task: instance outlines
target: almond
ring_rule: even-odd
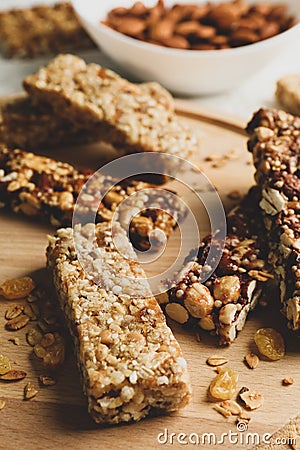
[[[130,36],[136,36],[138,35],[144,31],[146,27],[146,22],[143,20],[136,17],[123,17],[118,26],[117,31]]]

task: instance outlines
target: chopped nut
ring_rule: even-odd
[[[245,411],[243,409],[239,415],[239,420],[247,423],[251,420],[251,416],[248,411]]]
[[[256,354],[252,353],[250,353],[245,356],[245,360],[247,364],[250,369],[254,369],[258,366],[259,362],[259,358]]]
[[[29,317],[31,321],[36,321],[39,315],[39,308],[37,304],[32,303],[32,304],[25,305],[24,309],[24,313]]]
[[[36,396],[38,393],[38,391],[30,382],[26,384],[24,390],[24,400],[29,400]]]
[[[274,279],[274,277],[272,274],[258,270],[250,270],[248,273],[249,276],[259,281],[265,282],[271,279]]]
[[[228,410],[232,415],[240,415],[242,411],[241,407],[240,406],[238,403],[232,400],[226,400],[220,403],[220,404],[223,408]]]
[[[240,294],[241,290],[240,282],[238,276],[233,275],[231,276],[224,276],[216,280],[214,284],[214,288],[213,293],[215,300],[220,300],[224,304],[235,302],[239,299]]]
[[[112,334],[110,330],[103,330],[100,335],[100,337],[101,343],[106,344],[108,345],[113,344],[114,340],[113,339]]]
[[[214,300],[210,293],[209,289],[201,283],[193,283],[186,291],[185,295],[184,304],[187,309],[193,317],[201,319],[205,317],[210,314],[213,308],[214,304]]]
[[[29,345],[34,346],[39,343],[42,339],[43,336],[42,335],[36,328],[32,328],[27,332],[26,337],[27,341]]]
[[[46,348],[52,345],[55,341],[55,337],[53,333],[46,333],[42,338],[40,342],[41,346],[45,348]]]
[[[221,323],[226,324],[224,325],[229,325],[233,322],[237,311],[237,307],[236,304],[228,303],[220,309],[219,319]]]
[[[208,316],[201,319],[200,320],[198,323],[201,329],[208,331],[213,331],[215,329],[215,325],[213,320],[212,317]]]
[[[52,386],[56,384],[57,382],[57,380],[50,376],[42,375],[39,376],[39,381],[40,381],[42,385],[47,386]]]
[[[20,305],[14,305],[10,307],[10,308],[6,310],[5,315],[5,319],[9,320],[14,319],[17,317],[21,314],[22,314],[24,307]]]
[[[6,328],[11,331],[15,331],[25,327],[28,323],[30,319],[29,318],[27,315],[23,314],[13,319],[9,320],[6,324]]]
[[[259,393],[252,391],[245,387],[244,387],[240,390],[239,394],[239,398],[248,410],[253,410],[257,409],[262,406],[263,402],[263,396]]]
[[[220,366],[226,364],[228,361],[228,359],[224,357],[215,355],[214,355],[210,357],[206,360],[207,364],[214,367],[216,366]]]
[[[214,409],[225,417],[227,418],[231,416],[231,412],[227,409],[222,406],[222,405],[218,403],[214,405],[213,408]]]
[[[293,385],[295,380],[294,379],[293,377],[286,377],[282,380],[282,384],[285,386]]]
[[[11,382],[12,381],[18,381],[24,379],[27,375],[26,371],[13,369],[2,375],[0,375],[0,380]]]
[[[1,399],[0,400],[0,412],[3,408],[4,410],[4,408],[6,404],[5,400]]]
[[[20,344],[20,339],[17,337],[11,337],[13,338],[9,338],[8,341],[12,342],[14,345],[19,346]]]
[[[189,314],[187,310],[181,305],[177,303],[168,303],[166,306],[165,310],[167,315],[173,320],[181,324],[183,324],[187,322],[189,318]]]

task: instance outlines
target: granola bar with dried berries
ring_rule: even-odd
[[[45,147],[54,147],[58,145],[79,144],[83,144],[97,141],[101,141],[101,132],[95,128],[89,126],[75,125],[66,118],[58,117],[50,105],[42,104],[34,105],[30,97],[23,96],[18,98],[10,99],[3,103],[1,110],[1,141],[11,148],[16,147],[29,150],[33,150]],[[175,107],[173,97],[164,88],[157,83],[153,82],[143,83],[138,85],[140,89],[170,110],[173,111]]]
[[[260,206],[264,219],[265,226],[269,241],[269,260],[273,267],[280,283],[281,299],[284,313],[288,321],[288,327],[295,331],[300,330],[300,194],[299,166],[300,158],[300,118],[291,115],[283,111],[271,109],[260,109],[253,117],[246,128],[249,135],[248,148],[253,155],[253,159],[256,170],[255,179],[261,190]]]
[[[26,9],[16,8],[0,12],[0,48],[6,58],[33,58],[39,55],[50,54],[56,54],[60,52],[81,50],[95,47],[92,41],[82,27],[76,16],[72,6],[69,2],[61,2],[54,5],[38,5]]]
[[[53,226],[71,226],[76,201],[83,187],[93,174],[92,170],[79,170],[68,164],[18,149],[10,150],[4,146],[0,147],[0,203],[15,212],[49,221]],[[185,215],[185,211],[172,192],[144,182],[128,179],[119,182],[108,176],[96,173],[90,181],[80,202],[76,208],[77,216],[83,223],[89,221],[91,213],[95,222],[112,221],[116,212],[116,219],[127,229],[133,243],[139,249],[148,249],[153,245],[158,245],[166,240],[181,218]]]
[[[137,261],[132,247],[120,225],[116,223],[112,232],[111,227],[104,223],[99,225],[87,224],[83,227],[60,229],[55,236],[50,237],[47,252],[48,265],[52,272],[60,304],[75,344],[75,349],[84,392],[87,397],[89,413],[97,423],[116,423],[140,420],[155,409],[171,412],[183,407],[189,402],[191,393],[186,364],[180,348],[171,331],[166,324],[165,318],[158,304],[152,295],[144,273]],[[78,258],[78,247],[81,251],[90,270],[86,272]],[[123,256],[115,246],[116,240],[122,249]],[[94,235],[97,242],[95,251]]]
[[[102,140],[112,145],[123,153],[152,152],[166,153],[187,159],[194,150],[198,149],[198,139],[178,118],[172,109],[158,100],[158,96],[150,95],[138,86],[121,77],[112,71],[95,64],[87,64],[77,56],[67,54],[59,55],[46,66],[41,68],[38,72],[27,77],[24,81],[24,88],[36,103],[47,103],[51,105],[58,116],[66,118],[79,126],[95,127],[101,131]],[[158,159],[159,168],[151,167],[152,171],[156,169],[161,169],[161,159]]]
[[[211,236],[207,236],[202,243],[192,267],[188,264],[180,273],[179,282],[171,286],[167,296],[161,296],[159,300],[167,315],[172,319],[187,326],[199,325],[201,329],[206,330],[218,335],[220,339],[220,344],[228,344],[234,341],[238,333],[244,326],[248,314],[255,306],[265,287],[266,282],[273,278],[267,262],[267,248],[263,234],[263,224],[259,217],[257,204],[258,188],[252,188],[239,205],[228,214],[228,231],[225,242],[214,238],[221,249],[224,244],[221,258],[213,274],[203,283],[201,282],[207,270],[211,270],[206,265],[206,259],[211,246]]]

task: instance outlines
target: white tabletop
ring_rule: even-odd
[[[200,97],[189,99],[191,102],[228,114],[240,117],[246,119],[250,118],[253,112],[262,106],[276,106],[274,95],[276,80],[287,73],[300,73],[299,42],[295,42],[295,45],[284,54],[279,57],[257,74],[232,91],[219,95],[214,96]],[[38,58],[34,60],[9,60],[5,59],[0,56],[0,96],[11,93],[20,92],[23,78],[34,71],[40,66],[47,62],[50,58]],[[9,8],[13,6],[19,6],[26,7],[34,3],[53,3],[53,0],[0,0],[0,9]],[[89,62],[96,62],[106,66],[113,67],[106,57],[97,50],[79,53]]]

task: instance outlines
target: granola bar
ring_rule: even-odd
[[[36,103],[47,103],[51,105],[58,116],[66,117],[75,124],[83,126],[94,127],[101,130],[102,140],[109,143],[124,153],[147,152],[156,152],[167,153],[187,159],[197,147],[197,139],[178,119],[174,112],[160,102],[152,95],[147,94],[138,86],[122,78],[112,71],[95,64],[87,64],[77,56],[67,54],[57,56],[49,65],[40,69],[37,73],[27,77],[24,81],[24,88]]]
[[[64,2],[52,6],[42,5],[35,6],[27,9],[13,9],[6,11],[0,12],[0,49],[7,58],[33,58],[37,56],[52,53],[56,54],[60,52],[81,50],[95,47],[92,41],[81,26],[70,3]]]
[[[253,117],[246,128],[250,138],[248,144],[249,151],[253,153],[253,159],[256,170],[255,177],[261,191],[260,205],[269,239],[270,254],[269,259],[274,268],[280,284],[281,299],[284,313],[288,321],[288,326],[295,331],[300,331],[300,224],[299,215],[300,207],[299,194],[300,190],[299,171],[300,118],[281,111],[269,109],[260,109]]]
[[[267,248],[262,234],[263,226],[262,220],[259,220],[257,201],[258,190],[253,187],[238,206],[228,214],[228,232],[225,242],[216,240],[219,246],[224,245],[221,259],[212,275],[202,284],[206,270],[211,270],[206,265],[206,260],[211,244],[211,236],[207,236],[202,242],[193,266],[187,265],[180,273],[179,282],[172,286],[167,296],[163,295],[158,299],[169,317],[174,320],[189,327],[197,325],[202,329],[212,332],[220,337],[220,344],[229,344],[234,341],[238,333],[244,326],[248,313],[254,308],[264,289],[266,282],[273,278],[267,262]]]
[[[89,413],[97,423],[117,423],[141,420],[152,410],[176,411],[188,404],[191,394],[186,364],[180,348],[171,331],[166,324],[164,315],[152,295],[143,271],[136,261],[134,252],[123,231],[117,223],[112,232],[108,224],[88,224],[83,227],[77,227],[74,232],[71,228],[57,230],[57,235],[49,238],[49,246],[47,251],[48,265],[52,270],[59,301],[75,344],[75,349],[84,391],[87,397]],[[85,256],[86,262],[90,269],[89,273],[85,272],[78,259],[74,239]],[[121,247],[126,258],[114,247],[113,236]],[[95,254],[93,237],[95,233],[97,242]]]
[[[33,150],[44,147],[54,147],[59,145],[82,144],[101,140],[101,132],[94,127],[84,127],[81,125],[75,125],[66,118],[58,117],[51,106],[46,104],[42,104],[34,105],[30,97],[23,96],[19,98],[8,100],[4,103],[1,109],[2,117],[2,136],[1,140],[6,143],[9,147],[17,147],[29,150]],[[157,83],[153,82],[139,84],[140,89],[146,94],[150,96],[170,111],[174,111],[174,100],[170,93]]]
[[[276,92],[276,97],[281,107],[285,109],[288,112],[296,115],[300,115],[300,74],[290,74],[283,77],[277,81]]]
[[[49,105],[42,105],[34,106],[28,96],[6,101],[1,108],[2,120],[2,136],[1,140],[8,146],[12,148],[20,148],[32,150],[45,147],[54,147],[59,145],[82,144],[99,140],[100,136],[94,130],[74,126],[71,122],[66,119],[58,118]]]
[[[79,170],[68,164],[18,149],[10,150],[4,146],[0,147],[0,203],[15,212],[45,220],[56,226],[71,226],[76,201],[83,187],[93,174],[92,170]],[[96,173],[90,182],[77,208],[77,217],[84,223],[90,219],[90,214],[94,214],[94,222],[112,222],[117,206],[121,205],[115,218],[128,230],[132,241],[137,248],[144,250],[149,249],[152,245],[157,246],[167,239],[185,213],[171,191],[162,190],[149,183],[129,179],[119,182],[111,177]],[[120,203],[125,201],[124,206]]]

